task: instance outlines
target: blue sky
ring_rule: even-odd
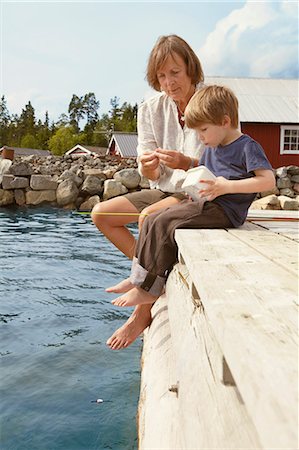
[[[100,102],[99,115],[109,111],[111,98],[117,96],[121,102],[138,103],[153,94],[145,80],[145,69],[150,50],[159,36],[167,34],[178,34],[188,42],[198,55],[202,63],[205,74],[212,76],[298,78],[298,1],[248,1],[146,2],[114,2],[40,1],[36,2],[1,0],[1,74],[0,85],[1,95],[5,95],[10,113],[19,114],[29,100],[35,109],[37,118],[43,119],[47,109],[51,120],[56,121],[61,113],[67,113],[68,105],[73,94],[80,96],[93,91]]]

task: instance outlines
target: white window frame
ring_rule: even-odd
[[[280,126],[280,154],[283,155],[288,154],[295,155],[299,155],[299,125],[282,125],[284,126]],[[285,131],[287,130],[297,130],[297,141],[296,143],[298,147],[297,150],[286,150],[284,149],[285,139]]]

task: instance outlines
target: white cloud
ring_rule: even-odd
[[[247,1],[243,7],[235,10],[217,23],[215,28],[209,35],[198,53],[203,65],[206,75],[231,76],[279,77],[298,77],[298,67],[297,16],[296,12],[297,4],[284,1],[275,3],[271,2],[259,2]]]

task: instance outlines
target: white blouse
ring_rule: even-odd
[[[138,118],[137,122],[138,134],[138,144],[137,149],[138,157],[147,151],[152,151],[158,148],[169,150],[176,150],[182,152],[184,155],[196,158],[200,157],[203,151],[204,146],[199,139],[195,130],[189,129],[185,124],[183,130],[178,119],[178,112],[176,102],[164,93],[161,93],[142,103],[138,109]],[[166,192],[179,192],[186,175],[185,171],[181,169],[172,169],[160,164],[160,178],[155,181],[150,181],[151,188],[156,188]],[[141,173],[141,164],[139,164],[139,170]]]

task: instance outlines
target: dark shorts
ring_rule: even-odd
[[[168,197],[173,197],[179,200],[184,200],[188,197],[182,193],[168,193],[161,191],[157,189],[143,189],[143,190],[126,194],[123,196],[126,198],[134,205],[136,209],[140,212],[146,207],[160,201],[161,200]]]

